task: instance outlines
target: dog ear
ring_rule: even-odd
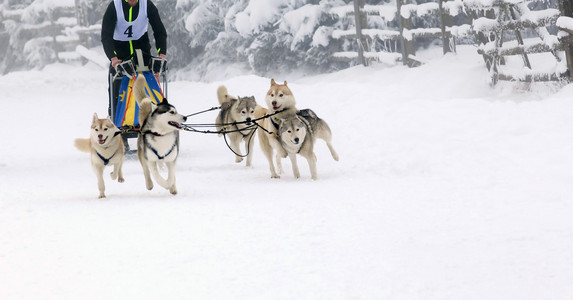
[[[98,113],[94,113],[93,118],[93,122],[96,122],[99,118],[97,114]]]
[[[167,98],[163,98],[163,101],[162,99],[161,104],[165,104],[168,105],[169,104]]]
[[[271,86],[277,85],[276,84],[276,83],[273,77],[271,80]]]
[[[286,87],[287,85],[287,81],[285,79],[284,84]]]

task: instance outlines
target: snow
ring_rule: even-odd
[[[314,35],[315,30],[318,26],[322,12],[322,8],[318,5],[311,5],[309,4],[297,9],[286,13],[283,18],[280,27],[285,32],[293,33],[293,40],[291,44],[291,50],[295,50],[297,43],[304,41],[306,37]]]
[[[251,0],[245,10],[236,15],[235,25],[239,33],[243,36],[248,36],[254,33],[258,33],[262,27],[269,23],[273,23],[278,18],[279,8],[283,5],[287,5],[290,0],[276,0],[272,1],[262,0]]]
[[[474,299],[571,299],[573,295],[573,221],[573,155],[573,84],[559,89],[535,83],[525,92],[523,84],[507,83],[491,89],[483,60],[473,47],[458,46],[458,54],[440,57],[441,49],[426,53],[429,63],[418,68],[374,66],[353,68],[315,77],[275,78],[279,83],[287,79],[300,108],[311,108],[330,125],[340,161],[335,163],[322,140],[316,143],[319,180],[311,181],[306,161],[299,157],[302,178],[294,180],[288,159],[283,161],[285,172],[280,179],[272,179],[257,140],[252,169],[236,163],[221,137],[183,132],[177,171],[178,195],[173,196],[161,188],[146,191],[139,161],[127,160],[124,166],[125,183],[112,182],[106,174],[106,200],[97,199],[96,179],[90,168],[89,156],[72,147],[75,138],[88,136],[92,113],[107,114],[106,71],[97,66],[50,65],[43,70],[11,73],[0,78],[5,106],[0,135],[0,291],[3,299]],[[169,99],[186,115],[217,105],[215,89],[224,83],[233,95],[254,95],[261,105],[271,79],[245,75],[216,82],[175,81],[169,83]],[[216,113],[193,117],[190,122],[214,122]]]

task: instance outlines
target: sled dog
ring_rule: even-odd
[[[311,174],[311,178],[314,180],[318,179],[316,164],[317,159],[313,149],[317,138],[323,139],[326,143],[334,160],[338,161],[339,157],[332,145],[332,133],[327,123],[321,119],[310,109],[306,109],[300,111],[296,114],[283,119],[279,128],[279,135],[281,144],[287,153],[291,161],[294,177],[299,179],[300,175],[296,155],[298,154],[304,157],[308,162]]]
[[[89,139],[83,139],[79,138],[74,140],[75,146],[81,151],[91,153],[91,164],[97,178],[99,193],[99,198],[105,198],[105,185],[103,177],[104,168],[108,165],[113,165],[113,170],[111,173],[111,179],[120,182],[124,182],[122,171],[122,166],[124,159],[124,145],[123,140],[120,134],[121,132],[113,123],[109,117],[101,119],[94,112]]]
[[[276,150],[276,160],[279,173],[282,173],[282,168],[281,159],[288,155],[279,141],[278,130],[282,119],[294,114],[298,111],[296,108],[296,102],[292,92],[288,86],[286,81],[282,84],[277,84],[274,79],[271,79],[271,85],[265,97],[265,101],[268,108],[257,106],[255,110],[255,118],[257,119],[265,116],[272,115],[272,116],[262,119],[259,123],[263,130],[258,130],[259,143],[264,154],[268,161],[272,178],[280,178],[276,171],[273,161],[273,155]]]
[[[179,132],[178,130],[182,128],[181,123],[186,122],[186,117],[179,114],[174,106],[168,103],[167,99],[163,99],[161,103],[157,105],[153,104],[151,98],[147,97],[145,91],[145,80],[144,76],[138,76],[133,86],[134,97],[139,105],[139,118],[141,125],[137,143],[137,155],[142,166],[145,179],[146,188],[151,191],[153,184],[150,173],[157,183],[164,188],[169,190],[172,195],[177,194],[175,172],[176,162],[179,151]],[[162,178],[158,170],[158,163],[164,163],[167,168],[167,179]]]
[[[216,127],[218,131],[229,131],[231,132],[225,133],[230,140],[230,146],[235,155],[235,162],[240,163],[243,159],[240,148],[241,141],[245,141],[245,147],[247,152],[246,167],[251,166],[254,140],[253,137],[255,130],[251,122],[254,118],[256,103],[254,96],[248,97],[234,97],[229,95],[226,86],[220,86],[217,90],[217,96],[221,108],[216,120]]]

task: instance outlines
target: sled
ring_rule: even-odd
[[[152,58],[148,66],[141,63],[135,68],[132,60],[126,60],[116,66],[115,74],[109,73],[110,92],[110,101],[108,109],[110,117],[114,123],[120,130],[126,146],[126,151],[129,151],[128,138],[137,138],[140,126],[139,117],[139,106],[136,101],[132,92],[132,88],[136,78],[140,76],[144,76],[146,80],[146,84],[145,88],[147,96],[150,97],[155,104],[161,103],[166,96],[167,92],[167,69],[164,59],[156,58]],[[136,50],[138,62],[143,61],[141,51]]]

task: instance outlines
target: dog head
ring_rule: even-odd
[[[267,107],[271,108],[273,112],[281,110],[290,109],[295,107],[295,99],[291,91],[287,85],[286,80],[283,85],[275,83],[274,79],[271,79],[271,86],[266,95],[265,99]]]
[[[248,125],[250,125],[250,121],[254,119],[254,114],[256,105],[255,96],[249,97],[238,97],[237,101],[238,101],[234,108],[234,112],[237,121],[244,122]]]
[[[182,125],[188,118],[178,113],[175,107],[168,102],[165,97],[162,102],[155,106],[151,115],[147,119],[151,127],[158,132],[163,133],[171,132],[171,131],[182,128]]]
[[[279,135],[282,141],[287,144],[296,145],[300,145],[304,140],[306,136],[307,132],[307,128],[304,122],[300,118],[294,115],[282,120],[279,129]]]
[[[113,123],[109,117],[101,119],[98,117],[97,113],[94,113],[92,122],[91,127],[90,135],[92,142],[92,144],[96,144],[105,147],[113,140],[114,136],[118,135],[120,131]]]

